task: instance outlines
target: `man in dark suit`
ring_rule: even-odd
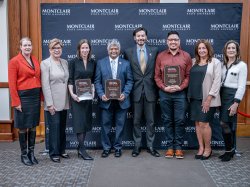
[[[102,59],[97,62],[96,72],[95,77],[95,85],[96,91],[100,99],[101,117],[102,130],[101,131],[101,139],[103,148],[102,157],[108,157],[111,151],[112,145],[109,137],[113,120],[115,123],[116,130],[115,134],[115,138],[113,146],[115,150],[115,157],[120,157],[122,153],[121,151],[122,145],[122,136],[127,114],[127,110],[130,106],[130,100],[129,95],[132,89],[133,85],[133,77],[130,64],[129,62],[119,57],[120,51],[120,43],[117,39],[113,39],[108,42],[107,48],[109,56]],[[109,79],[116,79],[120,80],[121,86],[121,92],[120,97],[116,100],[110,100],[105,91],[105,81]]]
[[[132,152],[132,156],[135,157],[140,154],[140,149],[142,136],[141,129],[141,120],[144,116],[147,130],[146,132],[146,136],[148,152],[155,157],[159,157],[161,155],[153,148],[153,144],[155,137],[155,120],[154,122],[155,114],[155,109],[157,98],[157,90],[156,85],[154,80],[154,76],[155,62],[158,51],[157,47],[151,47],[146,45],[147,37],[147,31],[144,27],[140,27],[134,30],[133,35],[135,41],[137,45],[135,47],[125,50],[124,58],[130,61],[133,73],[134,81],[134,86],[132,92],[133,101],[134,117],[133,124],[134,122],[133,133],[133,138],[135,142],[135,146]]]

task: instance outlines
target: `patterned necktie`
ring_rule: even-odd
[[[140,49],[140,64],[141,70],[144,75],[146,68],[145,54],[143,49]]]
[[[111,61],[111,65],[112,75],[113,79],[116,79],[116,72],[115,61],[113,60]]]

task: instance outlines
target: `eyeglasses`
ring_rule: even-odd
[[[53,50],[58,50],[62,49],[62,47],[52,47]]]
[[[170,42],[173,41],[176,42],[177,42],[181,39],[176,39],[178,38],[174,39],[166,39]]]

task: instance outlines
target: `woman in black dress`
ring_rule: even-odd
[[[221,99],[221,112],[220,110],[221,118],[221,122],[222,132],[225,144],[225,153],[219,157],[223,161],[230,161],[235,154],[235,150],[233,138],[236,130],[237,124],[237,111],[239,104],[243,97],[245,92],[247,77],[247,66],[245,62],[241,61],[240,54],[240,46],[236,41],[230,40],[225,45],[223,50],[224,60],[222,70],[222,76]]]
[[[21,151],[21,160],[23,164],[30,166],[34,164],[38,164],[38,162],[34,155],[34,150],[36,134],[36,126],[39,125],[40,117],[40,101],[41,87],[40,70],[40,66],[38,60],[31,54],[32,50],[32,43],[29,37],[25,37],[20,40],[20,48],[21,52],[10,60],[8,68],[9,86],[10,93],[11,97],[11,104],[14,109],[14,127],[19,129],[19,139]]]
[[[193,61],[193,65],[190,71],[190,79],[188,91],[188,97],[190,101],[190,120],[195,121],[197,140],[198,138],[199,148],[198,152],[195,156],[196,159],[200,159],[205,160],[211,156],[212,152],[211,145],[210,146],[212,132],[209,123],[213,117],[216,107],[220,106],[221,102],[219,93],[221,80],[221,62],[217,59],[213,57],[213,50],[211,45],[208,41],[204,40],[200,40],[196,43],[195,50],[195,58]]]
[[[79,155],[85,160],[93,160],[92,156],[89,156],[84,145],[85,135],[86,137],[86,132],[90,131],[92,126],[92,100],[84,100],[80,101],[76,94],[76,90],[75,81],[81,79],[90,79],[93,84],[95,69],[95,61],[91,57],[91,47],[90,43],[87,39],[83,39],[79,41],[77,48],[77,57],[69,63],[69,77],[68,86],[70,94],[72,98],[72,105],[73,127],[75,133],[76,133],[79,144],[78,149],[78,157]],[[92,83],[92,94],[94,95],[94,88]]]

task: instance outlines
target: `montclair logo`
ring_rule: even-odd
[[[199,15],[197,16],[206,15],[204,16],[214,15],[216,14],[216,10],[213,8],[214,9],[204,8],[193,8],[191,9],[187,9],[187,15]]]
[[[221,61],[223,61],[223,54],[221,53],[216,53],[215,52],[214,57],[220,60]]]
[[[211,30],[215,31],[219,31],[224,30],[224,31],[226,30],[231,31],[235,30],[239,30],[239,24],[211,24],[210,29]]]
[[[112,39],[106,39],[102,38],[104,39],[91,39],[91,44],[94,46],[100,46],[107,45],[107,43]]]
[[[165,127],[163,126],[158,126],[160,127],[155,127],[155,131],[156,133],[165,132]]]
[[[166,39],[162,39],[150,38],[152,39],[148,39],[147,42],[148,45],[157,46],[165,46],[166,44]]]
[[[115,30],[118,31],[132,31],[139,27],[142,27],[142,24],[115,24],[114,27]]]
[[[70,15],[71,11],[70,13],[70,9],[62,9],[59,8],[55,9],[42,9],[42,15],[45,16],[66,16]]]
[[[62,43],[64,47],[67,46],[71,46],[71,40],[69,39],[68,39],[61,40]],[[44,39],[42,43],[43,43],[43,46],[48,46],[48,45],[50,41],[50,39]]]
[[[91,9],[90,12],[91,15],[98,16],[115,16],[119,15],[119,9]]]
[[[95,29],[95,24],[68,24],[66,25],[67,31],[94,31]]]
[[[162,30],[164,31],[175,30],[179,30],[184,31],[191,30],[191,25],[189,24],[163,24],[162,26]]]
[[[193,126],[189,126],[185,127],[185,132],[189,133],[194,132],[195,132],[195,127]]]
[[[186,45],[195,45],[197,42],[198,41],[201,39],[193,39],[189,38],[191,39],[186,39]],[[214,45],[214,39],[208,38],[209,39],[204,39],[206,40],[212,45]]]
[[[96,147],[97,146],[97,142],[95,141],[84,141],[84,146],[89,147]]]
[[[77,55],[75,54],[68,54],[67,57],[68,62],[69,61],[77,57]]]
[[[73,127],[67,127],[65,130],[66,133],[68,134],[72,134],[73,132]]]
[[[49,39],[44,39],[43,42],[43,46],[48,46],[48,45],[50,41]]]
[[[67,46],[71,46],[71,40],[69,39],[64,39],[66,40],[61,40],[62,43],[64,47]]]
[[[145,16],[160,16],[167,15],[167,9],[139,9],[138,11],[138,15]]]
[[[224,147],[225,143],[224,145],[224,141],[213,141],[215,140],[211,141],[211,145],[214,146],[220,147]]]
[[[123,146],[126,147],[133,147],[135,145],[134,141],[127,140],[123,140],[122,143]]]
[[[91,132],[94,133],[100,133],[101,131],[101,127],[99,126],[92,126],[92,128]]]

